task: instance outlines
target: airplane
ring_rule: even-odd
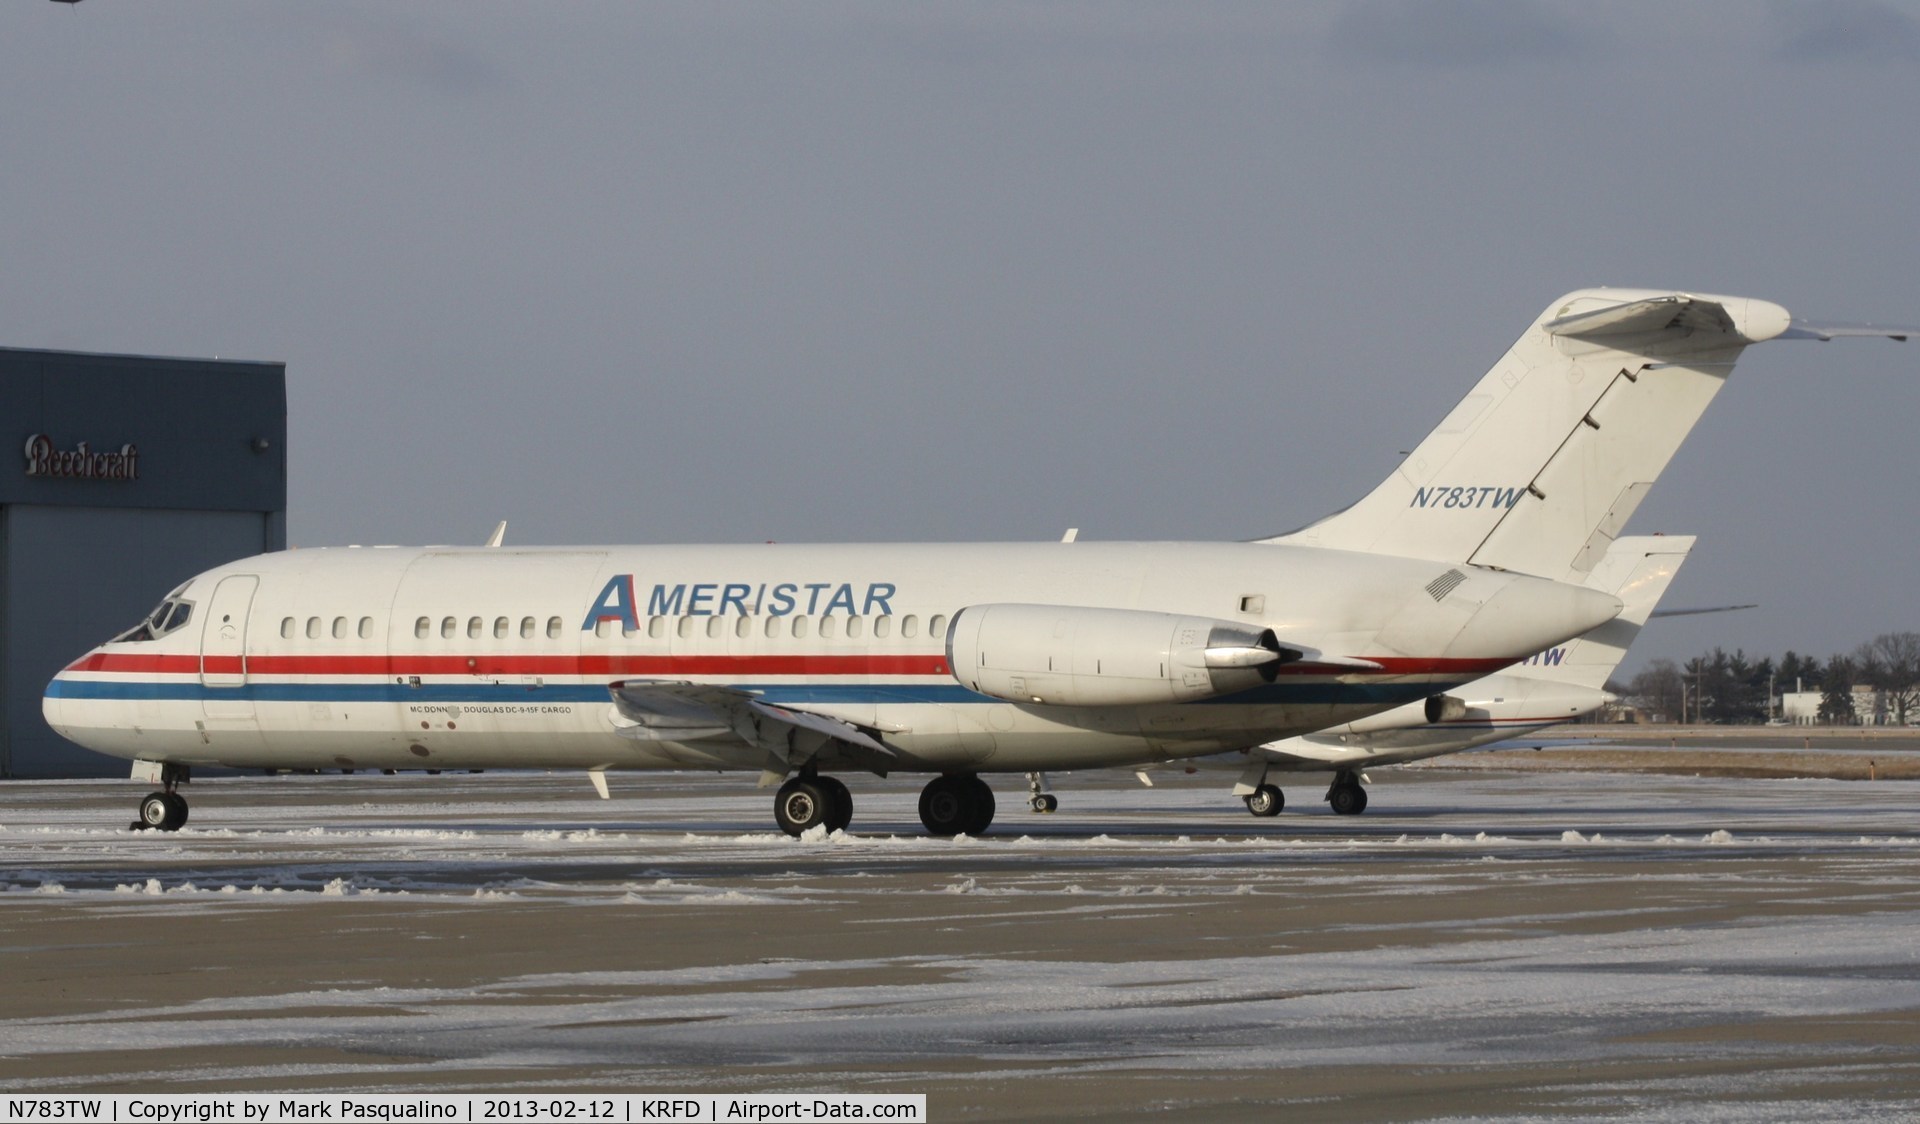
[[[1248,751],[1246,768],[1232,790],[1256,817],[1278,816],[1285,804],[1283,791],[1268,780],[1271,772],[1334,772],[1325,800],[1336,814],[1353,815],[1365,812],[1369,799],[1360,779],[1366,768],[1408,763],[1531,735],[1599,709],[1615,698],[1605,686],[1690,553],[1695,536],[1652,536],[1617,538],[1589,577],[1588,585],[1621,598],[1623,612],[1592,631],[1450,693],[1362,718],[1335,728],[1273,742]],[[1721,608],[1680,612],[1725,611]]]
[[[85,748],[133,760],[132,777],[161,786],[141,800],[136,826],[177,831],[189,814],[180,788],[197,766],[279,769],[580,768],[604,796],[608,769],[756,770],[786,833],[844,830],[853,820],[853,797],[832,771],[931,773],[917,810],[933,836],[978,835],[991,825],[995,801],[981,774],[1142,765],[1250,748],[1435,698],[1615,618],[1623,602],[1583,583],[1748,345],[1770,339],[1905,334],[1907,329],[1796,323],[1782,306],[1755,299],[1653,290],[1588,289],[1558,299],[1401,464],[1358,504],[1290,534],[1243,542],[336,548],[264,554],[211,569],[174,588],[146,620],[74,661],[47,685],[42,710],[52,728]]]

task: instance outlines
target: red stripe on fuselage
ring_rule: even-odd
[[[685,675],[946,675],[944,655],[752,656],[623,656],[569,655],[533,656],[477,654],[472,656],[446,655],[370,655],[316,656],[253,655],[246,658],[245,671],[258,675],[347,675],[370,676],[421,675],[519,675],[603,677]],[[202,668],[199,656],[93,652],[67,667],[68,671],[181,674],[199,674]],[[204,670],[238,674],[243,669],[240,656],[207,657]]]

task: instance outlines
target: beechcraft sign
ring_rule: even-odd
[[[25,446],[26,475],[30,477],[94,480],[133,480],[138,478],[138,452],[135,444],[124,444],[116,451],[95,452],[85,440],[71,450],[55,448],[53,440],[46,434],[34,434],[27,439]]]

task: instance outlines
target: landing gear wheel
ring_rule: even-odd
[[[797,837],[812,828],[826,822],[834,803],[826,787],[817,779],[794,778],[779,788],[774,803],[775,817],[780,827],[790,835]]]
[[[1271,784],[1261,784],[1256,791],[1245,798],[1248,811],[1256,817],[1275,817],[1284,809],[1284,795],[1281,789]]]
[[[995,810],[995,802],[991,788],[975,774],[966,778],[971,794],[972,816],[964,829],[967,835],[976,836],[983,834],[991,824]]]
[[[1363,812],[1367,806],[1368,798],[1365,789],[1357,783],[1336,785],[1329,794],[1329,802],[1334,812],[1341,815],[1357,815]]]
[[[826,790],[829,800],[828,812],[824,822],[829,832],[844,831],[850,824],[853,814],[853,799],[846,785],[835,778],[823,776],[816,778],[816,783]]]
[[[1049,793],[1043,793],[1030,797],[1029,806],[1034,813],[1047,814],[1057,811],[1058,801],[1056,795]]]
[[[174,793],[156,791],[143,798],[139,806],[139,817],[132,826],[136,829],[151,829],[165,831],[177,831],[185,822],[189,813],[185,799]]]
[[[970,794],[958,777],[940,776],[930,781],[923,789],[918,806],[919,814],[923,824],[931,835],[949,837],[963,832],[970,817]]]

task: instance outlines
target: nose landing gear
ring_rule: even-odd
[[[176,791],[177,786],[190,780],[190,773],[187,766],[152,762],[137,762],[134,771],[136,779],[160,780],[164,789],[149,794],[140,801],[137,817],[130,825],[130,830],[147,830],[176,831],[187,822],[189,811],[187,800]]]
[[[1028,772],[1026,776],[1029,790],[1028,807],[1032,812],[1040,814],[1050,814],[1057,810],[1058,806],[1057,796],[1046,790],[1046,778],[1043,772]]]

